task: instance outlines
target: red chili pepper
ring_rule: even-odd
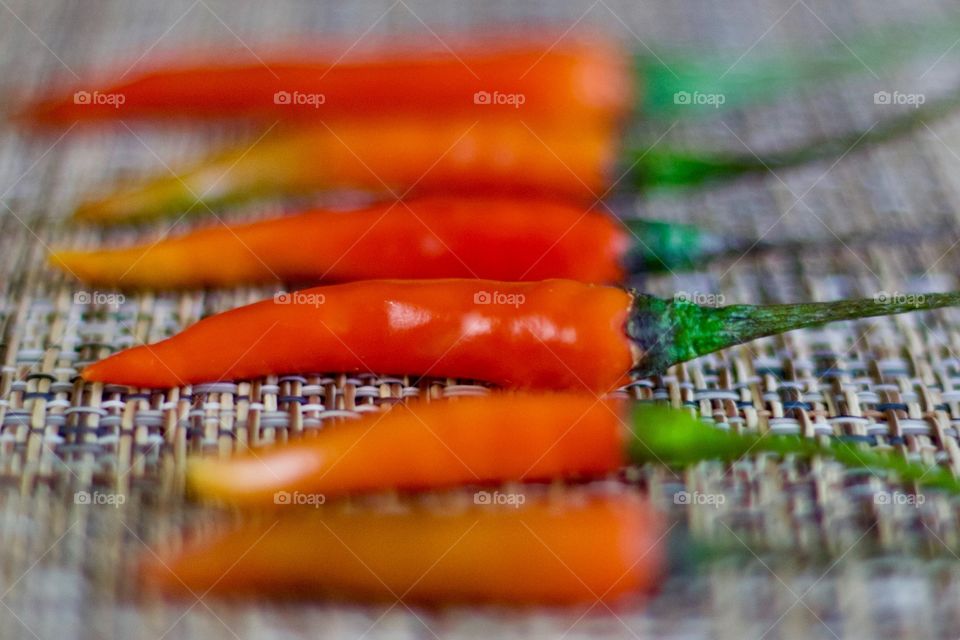
[[[84,282],[113,287],[159,289],[275,282],[317,283],[389,278],[422,279],[454,277],[522,281],[562,278],[597,284],[620,282],[632,275],[695,268],[716,257],[774,250],[783,253],[807,248],[808,240],[769,242],[718,235],[691,225],[634,219],[619,220],[602,209],[586,210],[579,205],[539,198],[455,197],[425,197],[390,203],[381,203],[350,212],[319,209],[233,226],[220,224],[182,235],[128,247],[87,251],[63,250],[52,252],[49,262]],[[955,224],[948,222],[919,229],[887,229],[878,233],[836,239],[837,245],[920,241],[953,231]]]
[[[218,51],[180,55],[136,72],[129,65],[95,85],[74,86],[66,95],[58,92],[24,111],[23,117],[40,124],[71,124],[82,120],[149,118],[161,119],[250,117],[272,121],[291,118],[324,118],[407,113],[423,116],[476,115],[498,108],[531,116],[578,121],[591,117],[618,119],[640,102],[644,115],[669,119],[747,105],[776,97],[788,91],[848,76],[902,66],[926,53],[940,55],[956,41],[957,22],[940,19],[921,28],[894,28],[847,35],[833,46],[786,52],[776,57],[744,57],[739,50],[730,56],[699,56],[644,47],[638,54],[620,49],[609,36],[573,36],[569,30],[487,38],[469,34],[446,36],[431,51],[422,47],[423,36],[394,38],[388,50],[362,51],[349,42],[320,51],[312,44],[258,53],[255,60]]]
[[[433,197],[378,205],[347,213],[321,209],[232,227],[218,225],[182,236],[128,248],[91,251],[60,251],[51,255],[51,262],[87,282],[116,286],[161,288],[279,281],[292,282],[346,281],[381,278],[414,278],[472,277],[501,280],[539,280],[555,277],[602,283],[621,282],[634,254],[647,250],[656,256],[657,242],[667,234],[652,232],[660,227],[645,225],[638,243],[626,226],[599,211],[588,212],[581,206],[542,199]],[[672,230],[692,235],[695,230],[678,227]],[[689,241],[687,248],[695,252],[697,244]]]
[[[159,119],[252,117],[271,121],[294,118],[329,119],[405,114],[480,117],[496,111],[534,120],[554,119],[580,123],[585,119],[618,120],[632,108],[634,83],[630,59],[609,40],[525,35],[521,38],[475,38],[471,41],[451,40],[452,49],[426,51],[415,43],[395,45],[386,51],[347,53],[330,46],[326,52],[310,54],[317,47],[302,47],[292,52],[264,52],[254,60],[226,55],[183,57],[143,73],[126,73],[95,86],[77,86],[65,95],[60,91],[27,109],[22,116],[37,124],[62,125],[85,120],[147,118]]]
[[[202,320],[173,338],[157,344],[133,348],[84,369],[83,378],[163,388],[219,379],[254,377],[268,372],[317,370],[402,372],[478,378],[509,385],[544,387],[574,387],[609,388],[624,379],[632,363],[630,344],[623,332],[630,304],[630,295],[618,288],[590,286],[563,280],[529,283],[453,279],[428,281],[368,281],[322,287],[289,294]]]
[[[278,520],[248,523],[235,530],[189,544],[182,551],[146,561],[144,576],[149,584],[180,595],[215,593],[284,597],[325,597],[441,604],[459,602],[494,602],[515,605],[612,601],[651,588],[661,575],[663,557],[662,522],[646,501],[627,493],[593,495],[573,490],[550,499],[524,494],[511,494],[517,505],[426,506],[408,505],[398,510],[379,510],[367,507],[295,509]]]
[[[205,206],[228,204],[266,195],[298,195],[322,189],[362,190],[390,197],[436,193],[455,193],[477,195],[550,195],[586,200],[601,192],[613,160],[614,140],[609,126],[582,124],[575,128],[538,125],[534,128],[520,120],[495,118],[442,120],[385,118],[380,120],[343,122],[330,126],[323,124],[264,139],[251,147],[244,146],[207,161],[181,175],[164,177],[81,205],[75,213],[78,218],[105,224],[158,217],[165,214],[205,210]]]
[[[665,371],[670,365],[763,336],[834,321],[936,308],[960,304],[960,293],[926,294],[907,299],[871,299],[761,306],[703,307],[684,299],[667,300],[620,289],[561,280],[527,283],[453,279],[426,281],[367,281],[303,290],[206,318],[166,341],[129,349],[83,369],[85,380],[145,387],[169,387],[223,379],[248,379],[265,375],[333,371],[357,371],[473,378],[509,387],[594,389],[605,392],[628,381],[628,374],[649,375]]]

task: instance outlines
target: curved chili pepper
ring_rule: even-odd
[[[201,320],[174,337],[155,344],[134,347],[85,368],[81,375],[87,380],[147,387],[169,387],[223,379],[247,379],[265,375],[330,371],[358,371],[471,378],[509,387],[589,389],[607,391],[628,381],[630,372],[642,376],[661,373],[674,364],[760,337],[834,321],[960,305],[960,293],[936,293],[901,299],[870,299],[760,306],[704,307],[683,299],[668,300],[619,289],[561,280],[528,283],[451,279],[427,281],[368,281],[314,288],[249,305]]]
[[[827,445],[809,438],[734,433],[706,425],[685,412],[644,403],[630,406],[624,401],[583,394],[559,393],[547,394],[505,393],[476,398],[463,398],[398,405],[381,414],[367,414],[358,420],[325,428],[309,438],[225,460],[199,459],[191,461],[187,478],[192,492],[198,498],[249,506],[277,505],[277,497],[297,492],[329,499],[372,492],[429,490],[469,485],[544,481],[554,479],[602,477],[630,464],[656,463],[684,467],[707,459],[733,461],[751,453],[770,452],[782,455],[828,456],[847,466],[895,473],[900,479],[960,493],[960,483],[948,469],[917,464],[840,441]]]
[[[190,118],[258,118],[271,122],[282,119],[331,119],[395,115],[484,117],[494,111],[534,120],[563,119],[574,122],[597,118],[614,122],[629,112],[633,103],[633,75],[629,58],[610,39],[525,36],[521,38],[474,38],[466,43],[451,41],[457,50],[425,50],[414,41],[387,50],[344,54],[333,49],[311,55],[315,47],[302,47],[293,52],[263,52],[256,60],[232,58],[229,54],[176,60],[139,75],[128,74],[95,87],[83,86],[50,97],[26,109],[21,116],[39,125],[68,124],[86,120],[148,118],[163,120]]]
[[[234,149],[183,174],[162,178],[80,205],[75,217],[100,223],[126,222],[178,212],[182,213],[269,195],[297,195],[321,189],[361,190],[387,196],[445,193],[533,195],[544,194],[586,200],[602,189],[613,158],[612,128],[598,125],[578,125],[575,131],[562,127],[539,126],[535,129],[520,120],[488,118],[469,120],[386,119],[337,123],[334,127],[323,124],[267,138],[252,147]]]
[[[637,220],[619,222],[613,217],[577,205],[544,199],[428,197],[396,203],[384,203],[347,213],[321,209],[235,226],[218,225],[181,236],[127,248],[90,251],[58,251],[50,256],[51,263],[87,282],[113,286],[159,288],[226,285],[254,282],[294,282],[345,281],[384,278],[422,279],[452,277],[523,281],[563,278],[599,283],[619,283],[631,272],[687,267],[730,247],[726,242],[692,226]]]
[[[510,495],[519,504],[434,507],[407,505],[391,510],[357,507],[347,510],[325,505],[316,509],[293,509],[278,520],[249,523],[227,533],[187,544],[187,549],[145,562],[144,576],[149,584],[177,594],[205,593],[389,600],[435,604],[459,602],[493,602],[509,604],[564,604],[613,600],[651,588],[660,578],[664,556],[661,520],[647,502],[630,493],[598,494],[574,490],[549,499],[521,493]]]

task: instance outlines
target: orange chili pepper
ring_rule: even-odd
[[[331,499],[346,495],[391,489],[416,490],[513,481],[540,481],[578,476],[592,477],[610,473],[627,464],[628,431],[624,403],[614,400],[599,400],[591,394],[528,394],[518,393],[398,405],[381,414],[369,414],[357,420],[336,425],[291,444],[224,461],[201,459],[190,462],[189,483],[198,496],[251,505],[283,503],[283,493],[298,492]]]
[[[565,119],[573,123],[590,117],[617,121],[633,106],[633,71],[630,57],[608,40],[525,35],[521,38],[459,38],[450,40],[455,49],[424,50],[422,46],[391,43],[390,50],[342,53],[349,45],[316,53],[316,46],[262,53],[256,60],[232,58],[224,54],[184,56],[139,74],[126,73],[116,79],[107,79],[98,86],[77,86],[65,94],[60,92],[27,108],[21,116],[37,124],[62,125],[88,120],[146,118],[162,119],[203,118],[316,119],[411,114],[485,116],[495,110],[530,119]]]
[[[541,126],[534,128],[516,119],[486,118],[469,120],[385,119],[317,125],[265,139],[251,147],[240,148],[205,162],[181,175],[160,178],[81,205],[76,212],[76,218],[103,223],[148,219],[175,211],[183,213],[269,194],[294,195],[322,189],[355,189],[390,196],[436,193],[554,195],[584,200],[600,192],[613,161],[614,142],[610,126],[583,124],[575,129]]]
[[[523,505],[483,505],[436,507],[408,505],[399,510],[347,509],[325,506],[315,509],[297,509],[277,520],[245,524],[235,530],[189,544],[185,550],[146,561],[143,574],[148,584],[176,594],[230,594],[344,598],[442,604],[458,602],[493,602],[509,604],[563,604],[598,601],[608,602],[651,588],[661,575],[663,558],[662,522],[646,501],[627,493],[591,495],[583,491],[572,491],[549,499],[520,493],[512,496]]]
[[[495,394],[479,398],[459,398],[399,405],[381,414],[368,414],[353,422],[331,425],[303,439],[224,460],[205,458],[190,461],[188,483],[195,496],[241,505],[258,506],[316,503],[339,497],[379,491],[408,491],[490,484],[604,476],[626,466],[653,463],[684,467],[706,460],[734,461],[752,453],[831,458],[850,468],[863,468],[895,475],[902,481],[960,494],[960,483],[947,468],[912,462],[839,439],[826,443],[811,438],[725,431],[705,424],[688,413],[644,402],[627,407],[627,402],[584,394]]]
[[[471,378],[510,387],[590,389],[604,392],[628,381],[630,372],[642,376],[663,372],[671,365],[760,337],[826,322],[960,305],[960,293],[934,293],[894,299],[884,298],[776,305],[699,306],[683,298],[668,300],[615,288],[558,280],[529,283],[453,279],[425,281],[368,281],[314,288],[249,305],[202,320],[173,337],[155,344],[131,348],[83,369],[83,379],[145,387],[169,387],[223,379],[247,379],[265,375],[330,371],[358,371]]]
[[[628,227],[599,211],[587,211],[581,206],[543,199],[430,197],[389,204],[383,203],[347,213],[321,209],[232,227],[218,225],[185,235],[129,248],[92,251],[60,251],[51,255],[51,262],[88,282],[115,286],[161,288],[260,282],[291,282],[346,281],[381,278],[412,278],[473,277],[501,280],[540,280],[554,277],[601,283],[619,282],[626,276],[631,254],[651,244],[650,254],[656,255],[658,237],[648,231],[637,245]]]

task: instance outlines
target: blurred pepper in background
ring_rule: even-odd
[[[324,505],[317,508],[289,508],[283,517],[248,521],[233,530],[196,540],[181,550],[145,560],[143,574],[147,583],[170,593],[185,596],[206,593],[285,598],[342,598],[414,602],[422,604],[495,603],[514,605],[562,605],[582,602],[611,601],[652,588],[660,577],[664,558],[663,523],[648,502],[626,490],[604,492],[573,489],[550,496],[515,492],[509,504],[420,504],[399,501],[393,509]]]

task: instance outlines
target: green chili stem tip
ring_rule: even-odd
[[[960,482],[949,469],[941,466],[929,466],[908,461],[893,453],[878,452],[843,440],[832,440],[827,444],[815,439],[781,435],[741,434],[722,430],[699,421],[688,412],[671,409],[661,405],[639,404],[634,408],[632,418],[632,437],[628,443],[628,458],[638,464],[649,462],[685,467],[707,460],[731,462],[751,454],[770,453],[781,455],[794,455],[806,458],[817,456],[830,457],[848,468],[869,470],[879,475],[894,474],[900,481],[943,490],[953,494],[960,494]]]

